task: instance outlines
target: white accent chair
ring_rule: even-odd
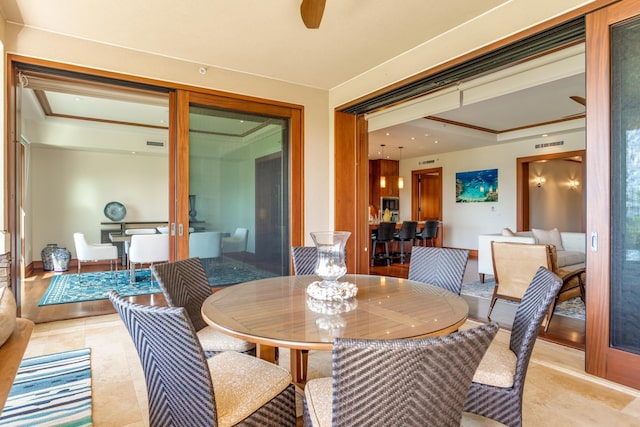
[[[129,248],[130,282],[135,284],[135,266],[137,263],[142,264],[148,264],[152,265],[155,263],[169,261],[169,238],[168,234],[135,234],[131,236],[131,242]]]
[[[199,257],[200,259],[217,258],[221,256],[222,232],[206,231],[208,232],[194,232],[189,234],[189,257]]]
[[[78,269],[78,274],[80,274],[82,262],[95,262],[105,260],[110,260],[110,269],[113,270],[113,265],[115,265],[115,269],[117,273],[118,255],[118,250],[116,246],[110,243],[92,244],[88,243],[83,233],[77,232],[74,235],[74,240]]]
[[[222,253],[222,233],[215,231],[207,231],[205,232],[191,232],[189,235],[189,257],[198,257],[200,260],[207,274],[209,274],[211,269],[214,265],[214,261],[220,257]]]
[[[247,228],[237,228],[232,236],[222,238],[222,247],[223,253],[229,253],[236,252],[242,254],[242,260],[244,263],[244,256],[246,252],[249,232]]]

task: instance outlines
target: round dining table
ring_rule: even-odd
[[[356,297],[339,301],[323,301],[309,297],[306,292],[307,286],[320,279],[314,275],[300,275],[268,278],[234,285],[215,292],[202,305],[202,316],[209,325],[227,334],[256,343],[256,356],[275,363],[275,347],[292,348],[291,371],[295,383],[304,382],[304,376],[300,353],[304,350],[331,350],[334,337],[370,339],[404,339],[443,335],[457,330],[468,317],[468,305],[463,298],[437,286],[395,277],[367,275],[345,275],[340,281],[355,284],[358,289]]]

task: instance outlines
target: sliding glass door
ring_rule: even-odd
[[[187,96],[189,106],[183,133],[188,139],[188,149],[178,161],[177,176],[189,176],[186,184],[178,182],[179,198],[188,217],[181,230],[178,224],[177,234],[186,240],[184,252],[189,257],[199,257],[202,261],[212,286],[224,286],[262,278],[289,274],[290,220],[289,215],[290,197],[290,130],[288,118],[249,110],[252,104],[246,102],[244,111],[220,105],[217,98],[191,94]]]

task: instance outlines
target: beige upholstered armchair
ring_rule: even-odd
[[[555,245],[543,244],[533,244],[491,241],[495,282],[496,282],[488,314],[489,319],[497,299],[503,299],[520,302],[528,286],[532,280],[539,267],[544,267],[558,275],[563,281],[563,285],[558,293],[549,310],[545,327],[545,331],[547,330],[556,305],[561,302],[576,297],[581,297],[584,301],[584,280],[585,268],[571,271],[565,271],[558,269]]]

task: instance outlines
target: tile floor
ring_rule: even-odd
[[[132,342],[117,314],[111,314],[78,319],[37,324],[25,356],[32,356],[88,347],[92,350],[93,402],[94,426],[148,426],[145,384],[140,364]],[[538,340],[533,355],[525,387],[524,424],[531,426],[640,426],[640,391],[617,385],[583,373],[584,352]],[[326,352],[311,352],[309,362],[309,378],[330,375],[330,354]],[[288,368],[288,351],[281,351],[281,364]],[[508,332],[500,331],[498,339],[508,340]]]

